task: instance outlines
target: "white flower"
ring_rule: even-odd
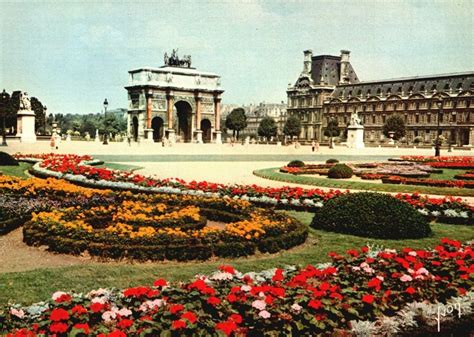
[[[251,290],[252,288],[251,286],[247,285],[243,285],[242,287],[241,285],[241,290],[245,292],[247,292]]]
[[[114,311],[110,310],[105,312],[102,314],[102,319],[106,322],[108,322],[116,318],[116,313]]]
[[[295,303],[291,306],[291,309],[297,312],[300,312],[302,308],[299,304]]]
[[[408,255],[413,256],[417,256],[417,253],[414,251],[410,251],[408,254]]]
[[[261,312],[260,310],[259,316],[265,319],[270,318],[271,316],[271,315],[268,311],[264,310],[262,310]]]
[[[127,308],[123,308],[119,310],[118,313],[120,316],[125,317],[132,315],[132,311]]]
[[[216,272],[209,278],[212,280],[229,280],[233,279],[233,275],[231,273],[225,272]]]

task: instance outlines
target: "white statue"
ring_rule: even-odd
[[[31,111],[31,104],[30,99],[27,92],[22,92],[24,93],[20,93],[20,102],[19,106],[20,110],[24,110]]]
[[[361,125],[361,121],[359,117],[357,112],[355,110],[351,115],[350,122],[349,126],[359,126]]]

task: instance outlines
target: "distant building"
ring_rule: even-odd
[[[278,127],[277,131],[277,135],[281,135],[283,131],[284,124],[286,120],[286,114],[287,104],[283,102],[279,103],[267,103],[263,102],[258,105],[251,105],[252,109],[246,110],[247,122],[247,126],[245,130],[244,130],[246,134],[258,136],[258,129],[259,125],[263,118],[270,117],[274,119]]]
[[[280,103],[268,103],[262,102],[258,104],[239,105],[233,104],[222,105],[222,115],[223,119],[235,109],[240,108],[244,109],[247,120],[247,127],[242,132],[243,134],[255,137],[258,136],[258,127],[261,121],[265,117],[270,117],[274,119],[278,127],[277,134],[282,134],[285,121],[286,121],[286,112],[287,104],[283,101]]]
[[[422,143],[432,144],[436,137],[438,108],[435,102],[441,97],[443,101],[442,114],[440,118],[440,134],[456,145],[474,145],[474,71],[452,74],[421,76],[375,81],[360,82],[349,60],[350,51],[342,50],[340,56],[323,55],[313,56],[311,51],[304,51],[304,63],[303,70],[294,85],[290,84],[287,90],[288,100],[288,116],[295,115],[300,117],[302,124],[302,130],[300,138],[308,140],[314,139],[324,140],[323,131],[329,120],[337,120],[341,129],[346,127],[352,112],[357,112],[365,127],[364,142],[377,144],[388,141],[382,133],[382,128],[389,115],[398,114],[404,118],[407,130],[406,140],[409,144],[417,138]]]

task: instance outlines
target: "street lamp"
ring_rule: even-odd
[[[6,137],[6,123],[7,105],[7,101],[9,97],[9,94],[7,94],[4,88],[3,91],[1,94],[1,102],[3,110],[3,116],[2,135],[2,142],[1,146],[7,146]]]
[[[451,118],[449,123],[450,125],[449,145],[448,152],[452,152],[452,140],[454,132],[453,122],[454,124],[456,117],[456,112],[453,111],[452,114],[452,118]]]
[[[108,103],[107,99],[105,99],[103,104],[104,108],[104,136],[103,145],[108,145],[107,136],[107,123],[106,118]]]
[[[440,156],[440,143],[439,139],[440,127],[440,117],[442,116],[443,100],[441,97],[439,97],[436,102],[437,108],[438,106],[437,119],[437,131],[435,149],[435,156],[438,157]]]

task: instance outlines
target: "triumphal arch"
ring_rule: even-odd
[[[128,126],[127,131],[132,140],[139,142],[143,140],[154,142],[160,142],[165,138],[172,142],[210,142],[221,143],[220,118],[220,108],[221,96],[223,92],[220,83],[220,76],[212,73],[199,71],[191,66],[191,56],[187,55],[180,59],[175,49],[169,56],[165,52],[164,59],[164,65],[158,68],[146,67],[129,71],[129,85],[124,88],[128,91]]]

